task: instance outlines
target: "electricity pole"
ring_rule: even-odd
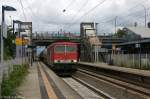
[[[145,6],[143,5],[141,6],[144,8],[145,18],[145,28],[147,25],[147,11]]]
[[[117,32],[117,28],[116,30],[117,24],[117,15],[115,18],[115,35]]]
[[[4,26],[4,15],[5,17],[4,13],[5,15],[4,10],[4,6],[2,6],[2,19],[1,32],[1,63],[3,63],[4,50],[3,49],[3,38]]]

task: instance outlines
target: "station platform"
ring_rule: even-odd
[[[20,97],[21,95],[22,99],[41,99],[41,95],[39,83],[38,75],[37,64],[36,63],[32,63],[34,64],[30,67],[29,68],[29,73],[26,77],[22,84],[18,89],[19,95]]]
[[[150,77],[150,71],[148,70],[144,70],[129,68],[116,66],[112,65],[108,65],[107,63],[97,63],[83,62],[79,62],[79,64],[84,65],[96,67],[104,69],[112,70],[126,73],[133,74],[141,76]]]
[[[22,84],[21,85],[17,90],[18,94],[17,95],[23,99],[82,99],[80,95],[67,84],[49,68],[44,64],[41,62],[34,62],[32,66],[30,67],[29,68],[29,73],[26,77]]]

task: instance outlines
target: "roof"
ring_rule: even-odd
[[[126,45],[135,44],[146,43],[150,43],[150,39],[143,39],[145,40],[134,41],[122,43],[118,44],[119,45]]]
[[[76,44],[78,43],[70,42],[56,42],[52,44],[59,44],[57,45],[62,44]]]
[[[124,27],[135,33],[136,34],[141,35],[142,38],[150,38],[150,28],[144,27]]]
[[[48,48],[52,46],[59,45],[78,45],[78,43],[70,42],[57,42],[50,44],[48,47]]]

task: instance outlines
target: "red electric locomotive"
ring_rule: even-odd
[[[47,47],[47,49],[43,52],[44,56],[44,60],[47,64],[51,65],[50,66],[56,73],[61,74],[70,74],[74,73],[77,69],[76,64],[78,61],[78,45],[77,43],[67,42],[56,42],[52,44]]]

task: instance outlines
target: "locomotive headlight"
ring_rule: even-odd
[[[73,62],[77,62],[77,60],[73,60]]]
[[[55,63],[59,62],[57,61],[59,60],[54,60]]]

